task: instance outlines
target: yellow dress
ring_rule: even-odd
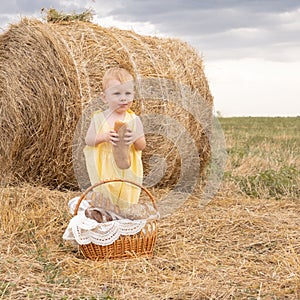
[[[113,144],[105,142],[95,146],[85,146],[84,150],[85,160],[91,184],[91,186],[103,180],[120,178],[134,181],[135,183],[142,184],[143,176],[143,169],[141,156],[143,151],[136,151],[133,144],[132,144],[129,151],[130,153],[131,165],[129,169],[119,169],[116,164],[113,156],[112,145]],[[93,190],[100,193],[105,197],[109,199],[113,204],[117,205],[122,209],[128,208],[131,204],[135,204],[138,202],[140,194],[140,188],[137,187],[131,184],[114,182],[115,183],[107,183],[96,188]],[[102,111],[96,111],[93,115],[97,133],[103,133],[112,129],[106,120]],[[127,123],[129,128],[134,132],[136,129],[136,115],[131,110],[127,110],[123,121]]]

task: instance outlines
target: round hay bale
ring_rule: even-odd
[[[202,60],[198,53],[188,44],[176,39],[141,36],[132,31],[127,31],[114,28],[105,28],[89,22],[74,21],[70,22],[47,23],[34,19],[23,18],[18,24],[11,25],[9,29],[0,36],[0,106],[1,110],[0,131],[1,136],[0,151],[2,184],[15,183],[23,181],[45,185],[51,187],[84,188],[88,183],[82,154],[83,140],[89,121],[91,110],[103,107],[98,99],[101,88],[102,76],[107,68],[117,66],[129,69],[136,81],[136,98],[133,109],[141,117],[144,124],[147,142],[147,147],[143,154],[146,184],[168,187],[198,180],[207,165],[210,155],[209,135],[213,101],[205,75]]]

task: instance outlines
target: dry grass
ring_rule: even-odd
[[[60,12],[55,9],[49,9],[47,10],[43,8],[40,10],[45,14],[44,19],[46,19],[48,23],[49,22],[56,23],[64,21],[71,21],[78,20],[87,22],[91,22],[93,17],[93,13],[91,10],[87,10],[81,13],[77,13],[73,12],[74,13],[68,13]]]
[[[223,129],[226,135],[226,145],[228,156],[225,172],[225,185],[229,184],[234,193],[239,192],[243,195],[250,196],[255,198],[296,199],[300,199],[300,141],[298,135],[300,128],[300,117],[274,118],[261,117],[259,118],[250,118],[228,118],[220,119]]]
[[[41,187],[28,186],[2,189],[0,199],[1,204],[0,225],[1,242],[0,253],[0,299],[154,299],[298,299],[300,295],[300,248],[299,219],[300,207],[298,201],[286,200],[281,201],[258,199],[217,197],[203,209],[199,208],[199,200],[196,195],[190,198],[185,206],[171,216],[161,220],[158,240],[156,245],[154,259],[135,259],[123,261],[105,261],[95,262],[83,258],[72,245],[62,243],[62,235],[70,218],[67,208],[67,201],[76,193],[52,191]],[[164,191],[152,191],[158,198]]]

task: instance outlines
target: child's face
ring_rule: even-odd
[[[122,84],[120,81],[116,80],[110,80],[107,87],[104,92],[103,97],[103,101],[108,104],[110,110],[120,113],[126,112],[131,106],[133,101],[134,95],[134,86],[133,81],[129,81]]]

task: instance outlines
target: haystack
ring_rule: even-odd
[[[0,36],[0,108],[1,112],[0,127],[0,159],[2,184],[10,184],[22,181],[54,187],[83,188],[88,185],[82,152],[83,140],[90,118],[90,112],[103,107],[99,98],[102,76],[107,68],[115,66],[123,67],[129,70],[136,80],[136,98],[133,110],[142,117],[146,133],[147,147],[143,154],[146,184],[167,187],[178,185],[193,184],[203,172],[209,160],[210,148],[209,142],[210,122],[212,111],[212,98],[205,75],[202,60],[198,53],[188,44],[176,39],[141,36],[132,31],[120,30],[116,28],[104,28],[89,22],[76,21],[48,23],[33,19],[24,18],[18,24],[14,24]]]

